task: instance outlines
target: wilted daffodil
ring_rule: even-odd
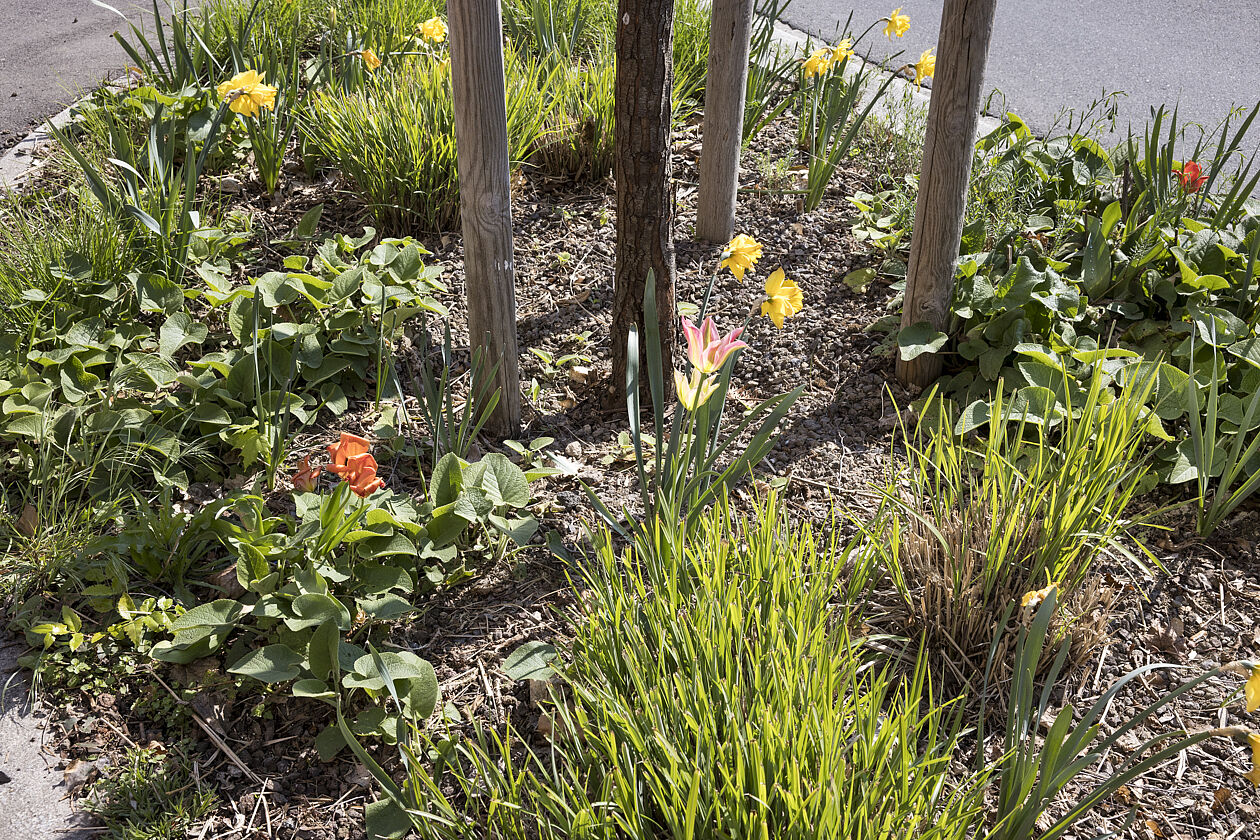
[[[736,278],[742,282],[744,273],[752,268],[762,255],[762,245],[746,234],[739,234],[734,237],[723,251],[722,256],[721,268],[729,268]]]
[[[382,64],[381,59],[370,49],[362,49],[359,54],[368,70],[374,73]]]
[[[891,41],[894,36],[899,38],[905,35],[908,31],[910,27],[910,19],[908,15],[901,14],[901,7],[897,7],[889,16],[886,20],[887,22],[883,32]]]
[[[444,21],[437,16],[423,22],[420,26],[420,33],[425,39],[435,43],[440,43],[444,41],[447,35],[447,27]]]
[[[312,468],[310,465],[310,456],[309,454],[303,459],[301,468],[294,473],[292,480],[294,489],[300,492],[310,492],[316,489],[319,477],[322,471],[320,468]]]
[[[263,82],[263,75],[252,69],[238,74],[231,79],[218,85],[217,92],[220,98],[227,103],[230,110],[248,117],[256,117],[262,108],[274,109],[277,89]]]
[[[769,276],[765,284],[766,299],[761,303],[761,314],[769,317],[776,327],[782,329],[785,318],[793,316],[801,310],[803,305],[803,294],[799,287],[786,277],[783,269],[779,268]]]
[[[1243,777],[1252,782],[1255,787],[1260,788],[1260,733],[1254,732],[1248,733],[1248,743],[1252,750],[1252,756],[1253,768],[1247,773]]]
[[[727,358],[736,350],[748,346],[745,342],[738,340],[743,331],[743,327],[733,330],[728,336],[722,336],[713,318],[708,316],[699,328],[686,318],[682,319],[682,325],[686,338],[688,349],[688,359],[694,369],[706,373],[715,373],[720,370]]]
[[[1041,605],[1050,595],[1056,589],[1056,585],[1052,584],[1040,590],[1036,590],[1025,593],[1021,600],[1021,606],[1035,609]]]
[[[703,371],[695,369],[689,379],[679,371],[674,372],[675,387],[680,404],[687,410],[694,413],[709,400],[715,391],[718,383],[716,377],[706,375]]]
[[[918,61],[913,65],[915,72],[914,84],[919,87],[924,79],[933,78],[936,64],[936,56],[932,55],[933,49],[929,48],[922,53]]]

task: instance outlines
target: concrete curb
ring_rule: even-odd
[[[42,167],[46,158],[39,155],[55,142],[51,130],[63,128],[70,123],[72,111],[83,99],[83,97],[47,120],[5,153],[0,159],[0,192],[15,192]]]

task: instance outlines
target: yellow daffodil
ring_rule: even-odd
[[[1025,593],[1021,600],[1021,607],[1037,608],[1045,601],[1056,588],[1054,584],[1039,590],[1036,590]]]
[[[370,49],[365,49],[360,52],[360,56],[369,71],[374,72],[382,65],[381,59]]]
[[[744,234],[739,234],[733,238],[724,250],[722,256],[721,268],[729,268],[736,278],[742,282],[744,273],[752,268],[762,255],[762,246],[753,238]]]
[[[434,43],[441,43],[447,38],[447,27],[444,21],[438,17],[434,17],[420,24],[420,34],[426,39]]]
[[[230,110],[245,116],[257,116],[262,108],[274,109],[277,89],[263,83],[263,75],[252,69],[238,74],[231,79],[220,84],[216,89],[220,98],[227,103]]]
[[[708,401],[715,391],[718,384],[717,377],[707,375],[702,371],[695,369],[689,381],[679,370],[674,372],[676,390],[679,402],[688,411],[695,412]]]
[[[827,72],[830,68],[832,51],[828,48],[821,48],[812,52],[808,58],[804,61],[804,71],[806,79],[817,76],[821,76]]]
[[[848,57],[854,54],[851,40],[846,38],[834,47],[825,47],[814,50],[804,62],[804,71],[807,79],[816,76],[821,76],[838,66]]]
[[[884,29],[884,33],[891,41],[894,36],[899,38],[905,35],[908,31],[910,27],[910,19],[908,15],[900,14],[902,7],[898,7],[886,18],[887,23]]]
[[[1260,733],[1254,732],[1248,733],[1248,742],[1252,750],[1252,755],[1253,767],[1250,772],[1244,774],[1244,778],[1252,782],[1255,787],[1260,788]]]
[[[1246,708],[1249,713],[1253,712],[1260,708],[1260,661],[1254,661],[1250,663],[1251,671],[1245,686]]]
[[[782,328],[785,318],[793,316],[801,311],[803,304],[803,293],[786,275],[781,267],[771,274],[765,284],[766,299],[761,304],[761,314],[770,318],[777,328]]]
[[[922,81],[928,78],[932,78],[935,72],[936,58],[932,53],[932,47],[922,53],[918,61],[913,65],[915,72],[914,82],[917,86],[921,86]]]

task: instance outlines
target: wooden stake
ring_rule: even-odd
[[[754,0],[713,0],[703,128],[697,206],[696,232],[698,239],[725,244],[733,236],[749,62]]]
[[[997,0],[946,0],[942,13],[937,60],[930,103],[901,326],[905,328],[925,321],[938,331],[948,330],[954,273],[960,245],[979,110],[980,95]],[[925,353],[910,361],[897,360],[897,377],[905,384],[927,386],[939,376],[942,364],[939,354]]]
[[[500,391],[499,402],[487,426],[499,435],[517,435],[521,418],[510,189],[502,26],[499,0],[448,0],[448,14],[464,258],[470,340],[473,347],[482,347],[487,364],[499,363],[494,382]]]

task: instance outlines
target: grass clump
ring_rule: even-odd
[[[313,97],[303,126],[318,159],[337,168],[352,183],[386,232],[402,233],[416,229],[445,230],[455,227],[460,219],[454,111],[448,64],[426,56],[403,65],[391,75],[374,80],[359,91],[324,90]],[[512,161],[521,161],[540,138],[548,111],[542,85],[543,71],[536,61],[519,58],[510,52],[506,57],[509,153]]]
[[[87,800],[87,809],[105,824],[95,836],[109,840],[184,840],[201,821],[218,807],[216,794],[191,778],[187,758],[167,755],[160,747],[132,748],[122,758],[121,766],[107,778],[95,784]]]
[[[1027,593],[1056,588],[1062,606],[1056,626],[1057,638],[1069,637],[1076,657],[1095,647],[1105,632],[1107,596],[1091,577],[1091,566],[1104,551],[1120,551],[1131,524],[1125,513],[1143,484],[1149,467],[1140,454],[1149,416],[1141,404],[1150,386],[1135,381],[1115,402],[1103,402],[1103,376],[1099,373],[1082,400],[1073,401],[1070,386],[1046,394],[1053,422],[1042,426],[1027,403],[997,401],[988,409],[989,437],[975,446],[963,436],[979,418],[966,413],[954,419],[933,396],[925,403],[925,413],[936,420],[902,436],[909,460],[904,485],[891,479],[883,492],[891,510],[888,566],[903,600],[906,631],[927,634],[950,668],[964,682],[983,671],[992,639]]]
[[[873,556],[816,536],[810,528],[791,529],[772,500],[747,520],[735,520],[722,503],[701,518],[691,545],[678,557],[633,549],[620,556],[605,540],[583,572],[582,599],[564,692],[551,709],[557,735],[551,752],[520,751],[491,731],[465,743],[440,742],[441,759],[431,773],[415,760],[403,794],[413,803],[412,821],[425,837],[771,837],[962,838],[979,804],[975,785],[946,790],[945,778],[961,732],[954,705],[929,703],[925,668],[900,680],[856,634]],[[417,757],[424,745],[418,735],[408,754]]]

